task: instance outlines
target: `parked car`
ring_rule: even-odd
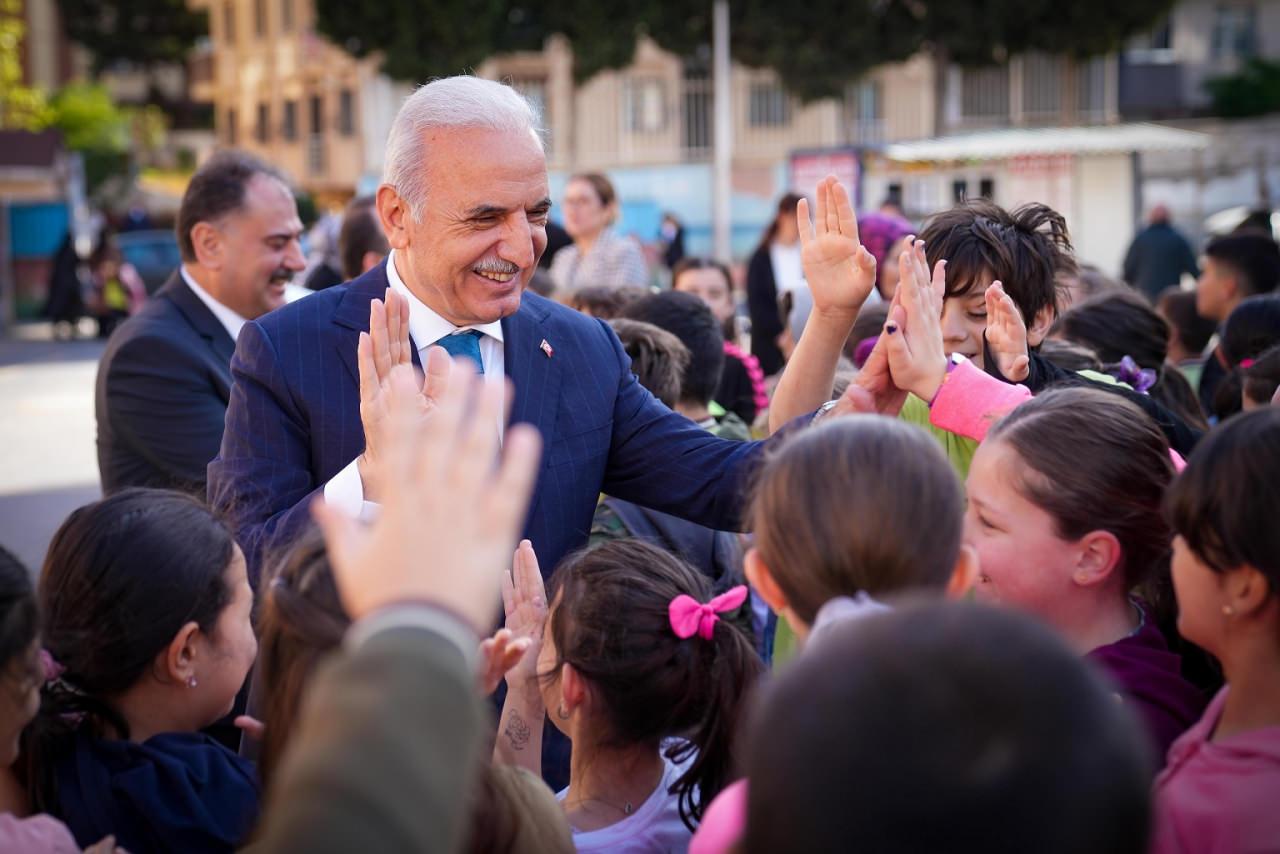
[[[135,268],[141,277],[148,295],[154,294],[180,265],[181,257],[174,233],[170,230],[147,230],[118,233],[112,238],[120,250],[125,260]]]

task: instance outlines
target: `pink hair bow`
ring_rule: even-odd
[[[687,639],[697,634],[709,641],[713,636],[714,625],[720,620],[718,614],[733,611],[740,607],[747,598],[748,590],[745,585],[739,585],[705,603],[700,603],[690,595],[682,594],[674,598],[669,605],[669,619],[673,631],[680,639]]]

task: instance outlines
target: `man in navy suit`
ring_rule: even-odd
[[[129,486],[173,488],[204,496],[207,466],[219,450],[232,379],[230,364],[239,330],[247,322],[282,304],[284,284],[305,265],[298,242],[301,230],[294,198],[280,176],[266,164],[240,152],[224,152],[212,158],[193,176],[181,203],[176,230],[183,263],[159,292],[113,334],[101,360],[96,387],[97,449],[103,491],[108,494]]]
[[[376,453],[379,382],[393,362],[438,363],[425,357],[434,344],[479,362],[487,381],[513,383],[512,420],[533,423],[545,438],[545,452],[525,532],[548,574],[567,552],[585,545],[600,492],[722,529],[739,527],[750,465],[759,445],[718,440],[655,400],[632,376],[627,356],[608,325],[523,290],[546,244],[545,228],[550,205],[545,158],[531,109],[509,86],[466,76],[428,83],[406,101],[391,130],[376,208],[392,249],[389,260],[353,281],[315,294],[244,326],[231,367],[235,376],[220,455],[209,467],[209,501],[230,518],[256,580],[266,561],[307,523],[309,503],[318,495],[355,513],[378,498],[368,462]],[[362,390],[359,349],[369,356]]]

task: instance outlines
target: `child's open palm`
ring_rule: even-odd
[[[797,207],[797,222],[801,244],[801,258],[805,277],[813,297],[814,311],[855,316],[877,281],[875,257],[860,243],[857,222],[847,191],[834,177],[828,177],[818,185],[816,193],[816,222],[810,223],[807,199],[801,199]]]
[[[1026,326],[1017,306],[1005,291],[1001,282],[995,281],[986,289],[985,298],[987,311],[986,342],[991,353],[995,358],[1001,374],[1011,382],[1021,382],[1028,377],[1030,365],[1028,351]]]

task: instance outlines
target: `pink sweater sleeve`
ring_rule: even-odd
[[[53,817],[42,814],[20,819],[10,814],[0,814],[0,850],[8,852],[28,852],[32,854],[80,854],[81,849],[66,826]]]
[[[1032,396],[1031,391],[1025,386],[1008,384],[988,375],[966,359],[957,363],[946,375],[942,385],[930,406],[930,423],[934,427],[981,442],[994,422]]]

